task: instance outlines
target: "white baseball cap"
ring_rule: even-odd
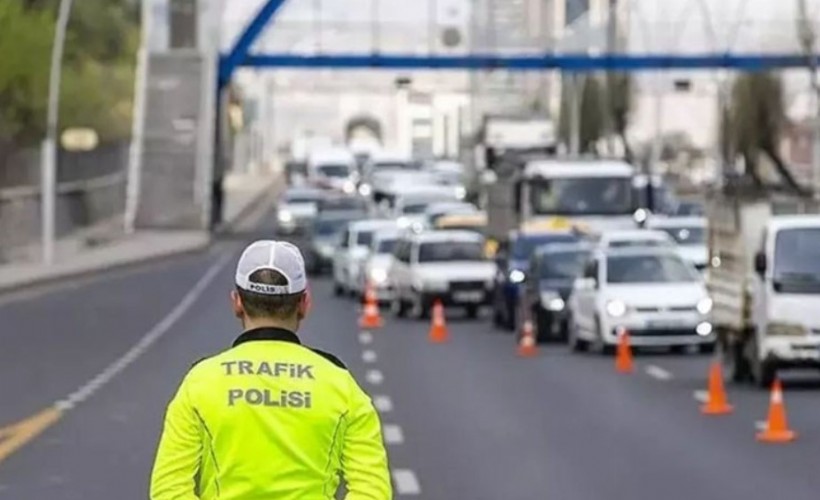
[[[298,248],[291,243],[269,240],[261,240],[253,243],[244,250],[237,265],[235,280],[237,286],[242,290],[267,295],[288,295],[300,293],[307,289],[307,281],[304,260]],[[250,276],[260,270],[270,270],[277,271],[287,279],[287,285],[275,285],[253,282]]]

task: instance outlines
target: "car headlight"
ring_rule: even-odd
[[[766,330],[766,335],[777,336],[805,336],[808,332],[807,328],[800,324],[775,321],[768,324]]]
[[[455,193],[456,197],[460,200],[462,200],[466,198],[467,192],[466,188],[462,186],[457,186],[455,189]]]
[[[343,185],[342,189],[344,193],[348,194],[352,194],[356,191],[356,187],[354,183],[351,181],[345,181]]]
[[[558,312],[563,311],[566,305],[565,302],[557,293],[549,291],[550,292],[540,292],[540,300],[543,307],[548,310],[554,312]]]
[[[408,228],[411,224],[411,223],[410,219],[404,216],[400,216],[396,221],[397,224],[399,228],[404,229]]]
[[[705,315],[710,313],[713,307],[713,301],[710,297],[705,297],[698,302],[696,306],[697,311],[701,314]]]
[[[371,195],[372,193],[372,187],[368,184],[364,183],[359,186],[358,190],[360,195],[366,197]]]
[[[377,284],[382,284],[386,282],[387,278],[387,271],[382,268],[372,268],[369,273],[369,279],[372,283]]]
[[[696,333],[700,336],[708,336],[713,332],[713,327],[711,323],[707,322],[701,322],[696,327]]]
[[[284,223],[289,223],[293,221],[293,216],[291,212],[287,210],[280,210],[277,215],[279,222]]]
[[[523,283],[526,277],[525,273],[522,270],[515,269],[509,272],[509,280],[511,283],[518,284]]]
[[[626,314],[627,310],[626,304],[620,300],[612,300],[606,303],[606,311],[610,316],[618,318],[623,316]]]

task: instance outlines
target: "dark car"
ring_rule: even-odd
[[[531,258],[536,248],[550,243],[575,243],[581,238],[580,234],[574,231],[522,232],[513,233],[509,240],[499,251],[496,256],[497,268],[494,290],[492,299],[493,307],[493,320],[495,325],[511,331],[515,329],[517,324],[517,306],[520,290],[525,280]]]
[[[318,205],[318,212],[321,214],[336,212],[358,212],[365,216],[368,212],[368,202],[363,198],[358,196],[338,195],[327,195]]]
[[[567,338],[569,316],[567,305],[573,286],[574,280],[581,275],[584,264],[588,259],[593,247],[589,242],[551,244],[540,247],[534,252],[529,265],[527,279],[519,303],[519,310],[528,312],[533,323],[536,339],[540,342],[551,340],[563,340]]]
[[[307,248],[303,249],[307,270],[312,274],[319,274],[331,268],[334,253],[337,251],[337,246],[340,234],[344,231],[350,222],[362,219],[366,216],[361,211],[333,211],[320,214],[313,222],[307,238]]]

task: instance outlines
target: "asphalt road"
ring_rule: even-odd
[[[305,342],[339,354],[381,407],[398,497],[440,500],[554,499],[563,500],[815,499],[820,488],[815,457],[820,456],[820,382],[808,380],[788,382],[786,396],[791,424],[800,434],[796,442],[782,447],[756,443],[755,424],[766,416],[767,393],[751,388],[729,388],[735,414],[718,418],[701,416],[695,392],[704,389],[709,357],[697,355],[640,355],[634,375],[615,375],[611,359],[594,354],[572,355],[563,346],[542,345],[537,359],[516,358],[512,336],[494,331],[488,321],[463,321],[454,310],[449,318],[450,342],[439,346],[427,342],[427,323],[389,317],[384,329],[363,336],[356,326],[357,311],[350,300],[333,298],[329,282],[314,280],[315,307],[301,334]],[[239,331],[226,302],[241,241],[226,241],[204,254],[191,255],[0,301],[0,430],[60,401],[74,401],[55,423],[0,462],[0,499],[130,500],[146,498],[147,482],[165,406],[192,361],[225,348]],[[111,365],[128,353],[129,363]],[[85,387],[84,397],[69,398]]]

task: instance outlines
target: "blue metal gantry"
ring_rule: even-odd
[[[690,54],[608,54],[593,55],[583,54],[504,55],[488,54],[448,55],[372,54],[299,55],[289,54],[250,54],[251,47],[287,0],[267,0],[243,32],[230,52],[220,56],[219,67],[220,86],[227,85],[238,67],[270,68],[331,69],[375,69],[434,70],[487,70],[500,69],[518,71],[556,70],[579,72],[604,70],[621,71],[726,69],[748,71],[804,67],[809,64],[809,56],[798,54],[748,54],[718,53]]]

